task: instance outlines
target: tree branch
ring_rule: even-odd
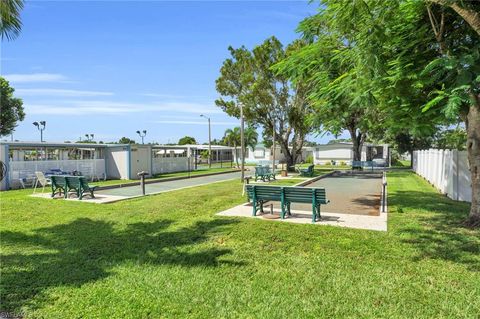
[[[472,27],[474,31],[480,35],[480,13],[473,10],[462,7],[459,6],[457,2],[448,3],[444,0],[427,0],[430,2],[438,4],[443,6],[447,6],[451,8],[458,14]]]

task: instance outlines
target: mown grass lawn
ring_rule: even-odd
[[[389,232],[378,232],[313,225],[301,225],[243,218],[216,217],[215,213],[245,201],[240,195],[242,185],[235,180],[105,205],[98,205],[68,201],[36,199],[26,196],[31,191],[13,191],[1,193],[1,310],[23,314],[27,318],[157,318],[161,317],[286,318],[375,318],[478,318],[480,311],[480,231],[462,228],[461,223],[468,211],[468,204],[453,202],[434,191],[425,181],[409,172],[389,173]]]

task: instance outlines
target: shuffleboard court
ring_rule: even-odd
[[[382,173],[356,172],[346,171],[348,172],[336,172],[332,175],[321,179],[306,186],[307,187],[325,187],[327,196],[330,201],[329,204],[322,206],[322,210],[330,212],[339,213],[365,215],[379,215],[382,184]],[[304,205],[297,205],[297,209],[304,209],[307,207],[299,207]],[[311,207],[306,208],[311,210]]]
[[[221,174],[207,176],[193,177],[189,179],[185,179],[153,183],[145,185],[146,194],[153,194],[185,188],[203,185],[218,182],[229,180],[237,178],[240,179],[241,173],[239,172],[235,172],[231,173]],[[135,186],[128,186],[104,190],[100,190],[94,193],[101,195],[115,196],[130,197],[141,196],[142,194],[141,186],[137,185]]]
[[[326,189],[326,195],[330,203],[321,206],[321,211],[331,213],[373,216],[380,216],[380,211],[382,184],[382,172],[344,171],[337,171],[333,174],[306,185],[304,187],[322,187]],[[311,212],[312,207],[311,204],[296,203],[292,203],[290,207],[294,210]],[[269,202],[265,204],[266,212],[271,204],[275,210],[279,211],[280,207],[280,202]]]

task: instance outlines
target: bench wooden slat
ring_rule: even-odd
[[[249,201],[251,201],[253,205],[253,215],[256,215],[257,210],[263,211],[263,204],[268,201],[277,201],[281,202],[281,206],[282,212],[281,217],[284,218],[286,213],[290,214],[290,203],[312,203],[312,222],[316,221],[317,217],[320,218],[320,208],[321,204],[326,204],[329,202],[326,197],[326,192],[324,188],[310,188],[290,186],[275,186],[253,185],[246,185],[246,190]]]
[[[95,198],[94,193],[95,188],[96,190],[96,186],[89,186],[87,181],[85,177],[83,176],[67,176],[66,179],[66,186],[67,190],[66,193],[66,197],[68,197],[68,192],[69,192],[73,191],[77,196],[80,201],[82,199],[84,195],[88,194],[89,195],[93,198]]]

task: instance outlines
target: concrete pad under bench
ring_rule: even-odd
[[[316,222],[315,225],[328,225],[342,227],[380,231],[387,231],[387,213],[380,213],[379,216],[357,215],[341,213],[334,213],[323,211],[321,213],[322,219]],[[266,205],[264,206],[265,214],[257,213],[257,216],[252,216],[252,204],[246,203],[218,213],[219,216],[240,217],[245,217],[269,220],[273,221],[303,224],[312,224],[312,215],[311,211],[297,210],[292,210],[292,216],[287,217],[283,220],[275,217],[279,214],[278,210],[274,210],[274,216],[270,215],[270,207]]]
[[[75,201],[80,202],[91,203],[102,204],[114,202],[121,200],[123,200],[128,198],[130,197],[123,196],[111,195],[95,194],[95,198],[92,198],[88,195],[82,198],[82,200],[78,200],[78,198],[73,196],[69,198],[65,199],[62,197],[57,196],[53,198],[51,197],[50,193],[35,193],[28,196],[55,200]]]

